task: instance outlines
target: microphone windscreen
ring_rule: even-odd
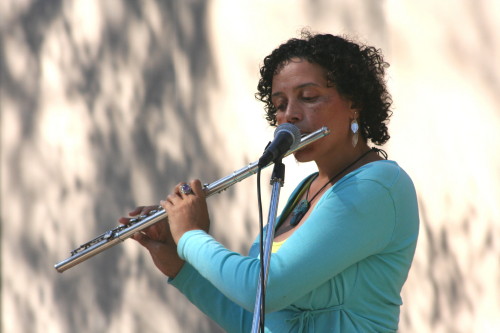
[[[301,141],[301,134],[299,128],[294,125],[290,123],[283,123],[277,127],[274,133],[274,137],[277,137],[278,134],[282,132],[285,133],[289,133],[293,139],[293,142],[289,150],[295,149],[300,143]]]

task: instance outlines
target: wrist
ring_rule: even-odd
[[[182,269],[184,265],[185,261],[184,261],[180,259],[179,260],[178,262],[173,264],[162,272],[166,277],[170,279],[174,279]]]

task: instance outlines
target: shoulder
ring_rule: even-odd
[[[391,189],[397,187],[407,187],[414,188],[413,183],[409,175],[399,166],[397,162],[390,160],[382,160],[369,163],[352,172],[344,177],[340,183],[347,184],[354,182],[365,182],[377,184],[387,189]]]
[[[347,197],[354,202],[358,203],[367,201],[376,205],[387,205],[397,207],[404,203],[411,203],[412,207],[416,206],[416,193],[414,185],[410,177],[395,161],[383,160],[369,163],[350,173],[344,177],[331,188],[331,197],[339,196],[345,199]]]
[[[358,201],[362,201],[364,205],[368,202],[372,203],[372,209],[378,206],[393,210],[396,219],[400,216],[406,216],[408,220],[412,216],[417,223],[418,219],[418,201],[415,187],[409,175],[395,161],[383,160],[367,164],[343,178],[344,183],[339,185],[338,192],[352,197],[356,197]]]

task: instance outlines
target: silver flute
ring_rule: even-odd
[[[108,231],[102,234],[72,251],[70,257],[54,265],[55,269],[61,273],[70,268],[98,254],[120,242],[130,237],[134,234],[166,218],[167,214],[161,206],[150,211],[147,215],[143,215],[130,219],[128,224],[122,225]],[[222,192],[234,184],[258,172],[258,160],[241,169],[235,171],[230,175],[220,179],[212,183],[204,185],[204,190],[207,197],[213,194]],[[309,144],[329,134],[329,128],[323,127],[318,130],[303,137],[297,147],[288,151],[284,156],[285,157],[291,154]]]

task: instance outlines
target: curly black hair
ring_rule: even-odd
[[[326,69],[328,84],[336,88],[339,94],[353,102],[353,107],[359,109],[359,116],[358,120],[361,136],[377,145],[383,145],[390,137],[388,132],[387,123],[392,113],[391,109],[392,99],[386,87],[385,76],[385,71],[389,64],[384,61],[381,51],[371,46],[356,43],[344,36],[336,36],[329,34],[313,34],[307,31],[302,31],[301,38],[292,38],[275,49],[271,54],[264,58],[264,63],[260,69],[261,76],[257,88],[256,98],[265,103],[266,118],[272,127],[277,125],[276,109],[271,100],[273,76],[293,58],[300,58],[321,66]]]

